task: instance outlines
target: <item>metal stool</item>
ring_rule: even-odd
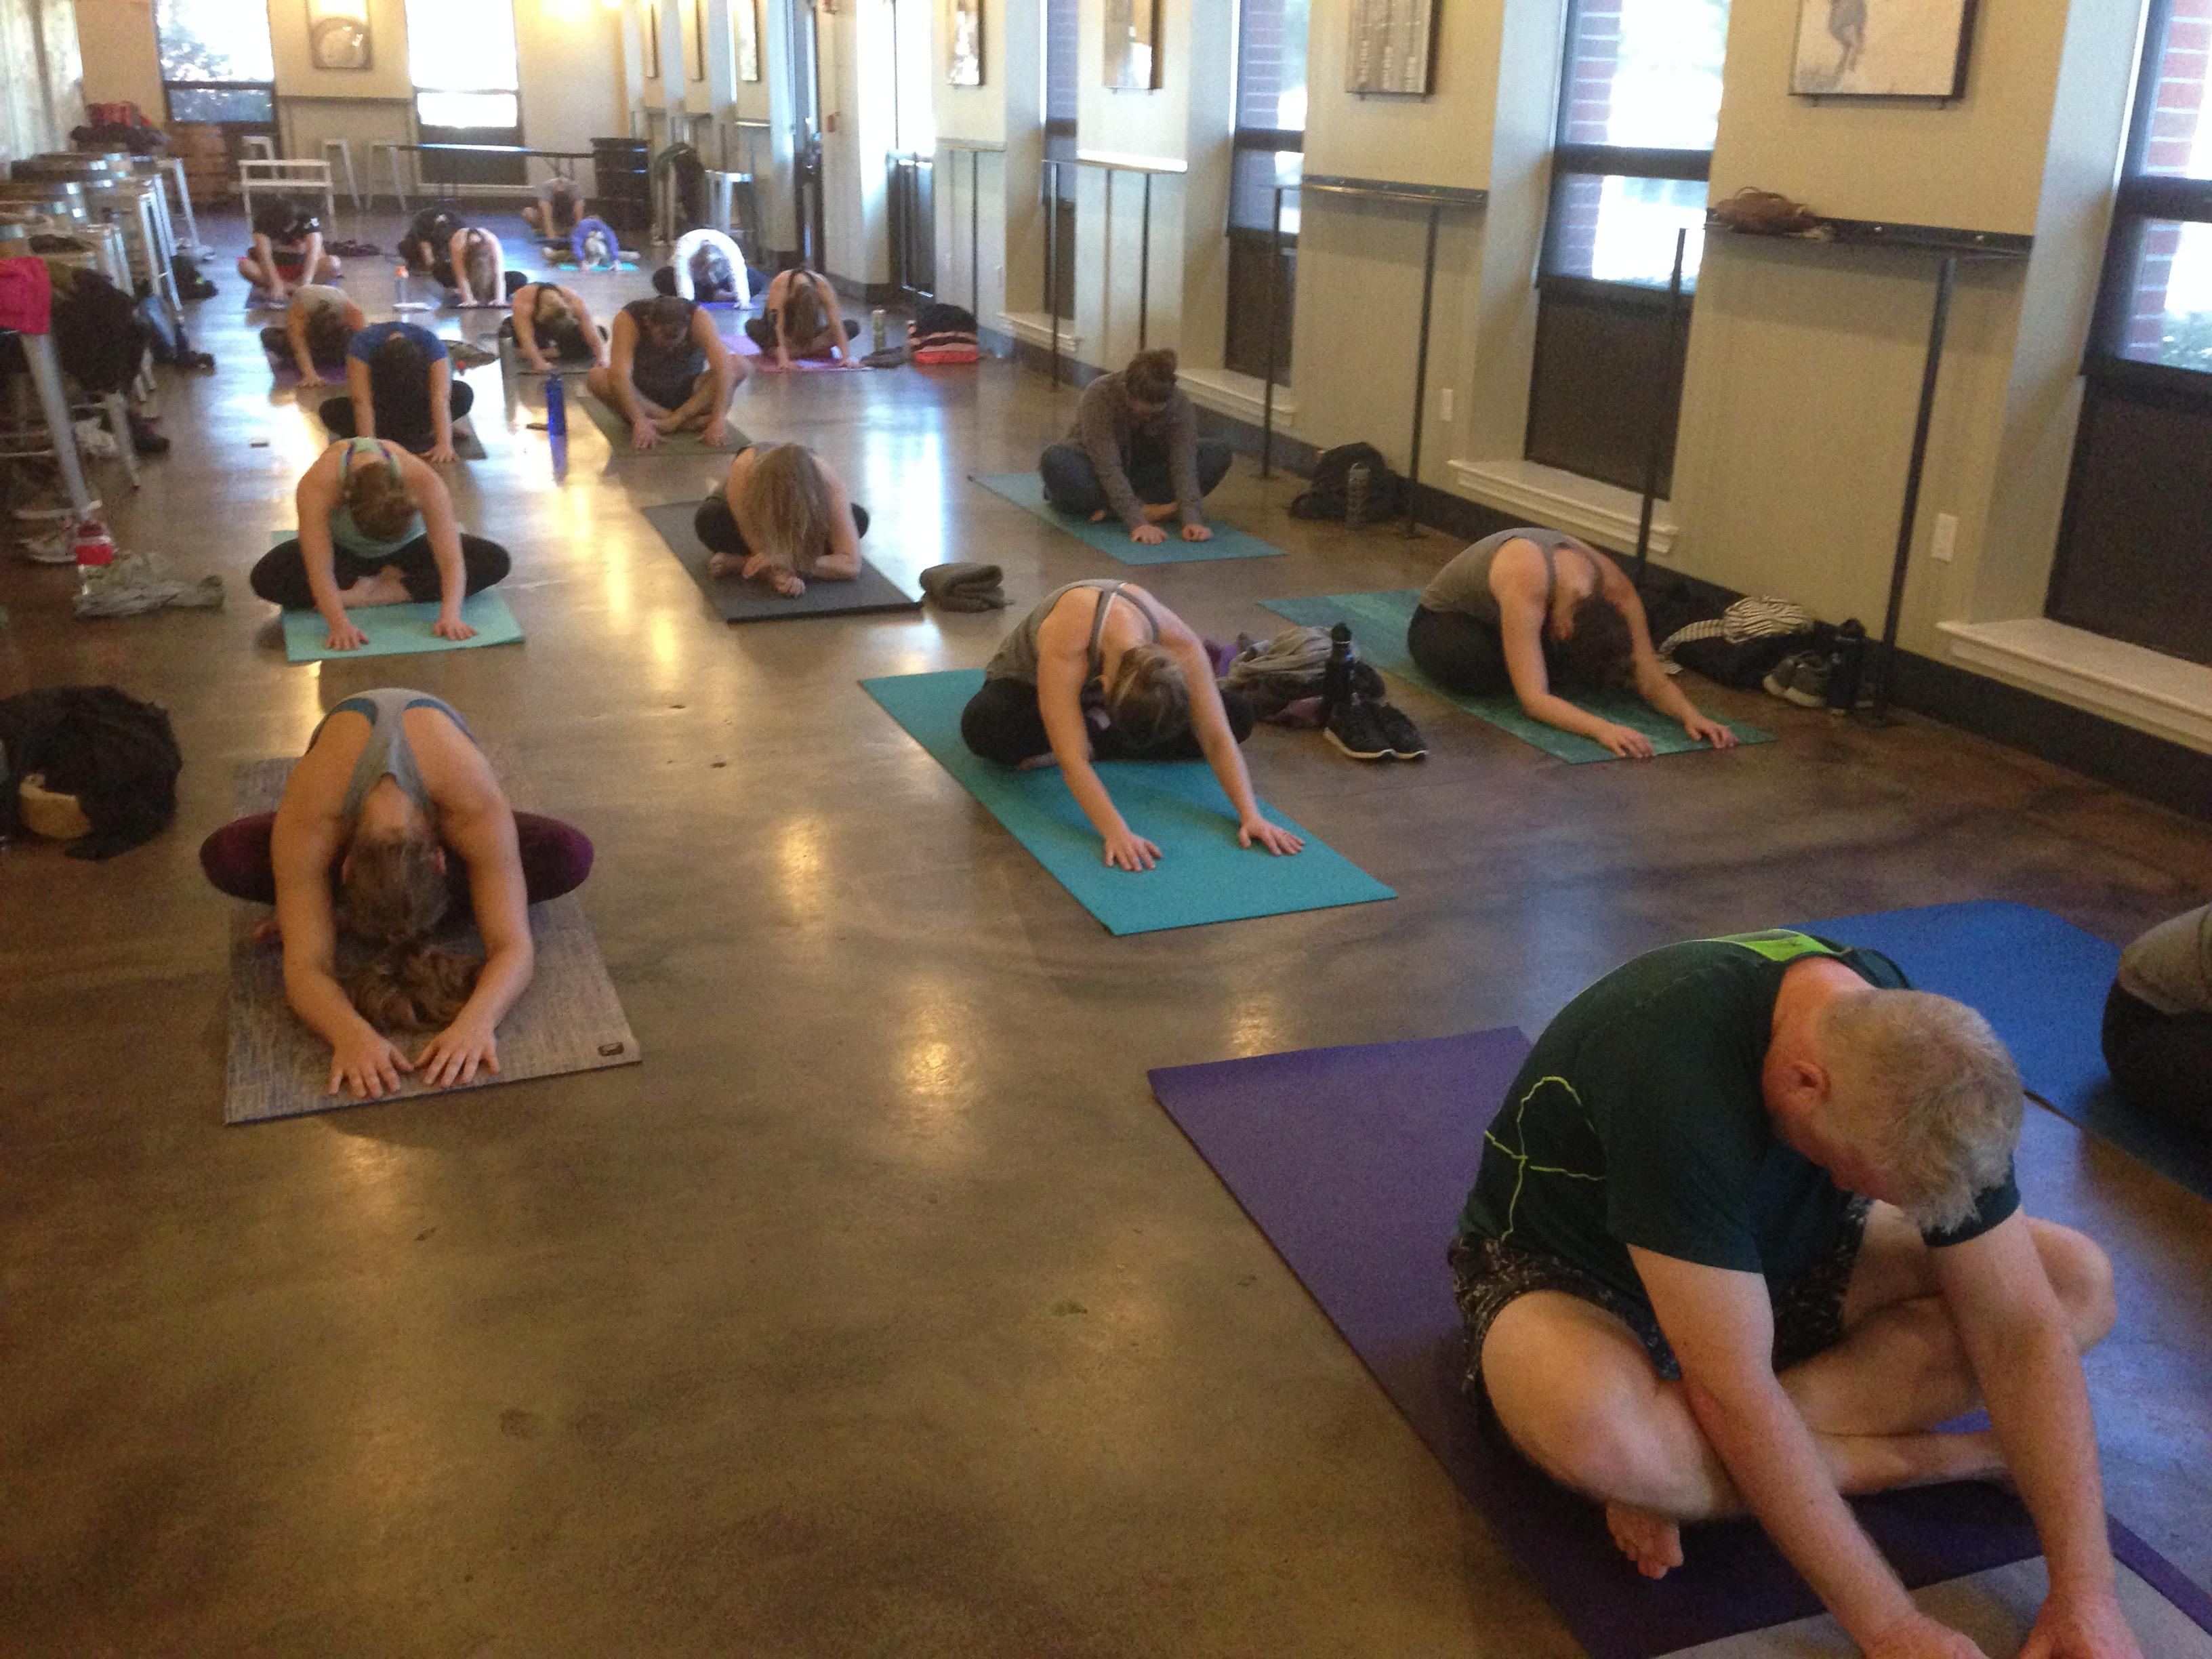
[[[215,250],[202,240],[197,223],[185,161],[182,158],[170,158],[161,163],[162,169],[173,181],[175,186],[185,224],[188,256],[197,259],[211,257]]]
[[[386,140],[371,140],[369,143],[368,170],[369,199],[373,202],[376,193],[375,179],[375,162],[379,153],[383,154],[387,160],[392,194],[395,204],[403,213],[409,208],[402,171],[401,153],[404,141]]]
[[[273,161],[277,159],[275,139],[264,134],[245,137],[241,141],[241,152],[244,155]]]
[[[364,200],[356,177],[351,155],[349,141],[344,138],[325,138],[320,143],[326,167],[334,150],[343,167],[346,186],[357,214],[364,209]]]
[[[94,510],[80,463],[69,405],[63,387],[57,355],[50,334],[15,333],[21,342],[50,439],[46,447],[18,449],[7,443],[15,434],[0,434],[0,459],[27,459],[52,454],[56,459],[70,506],[80,521],[89,518]],[[0,338],[15,331],[0,330]]]

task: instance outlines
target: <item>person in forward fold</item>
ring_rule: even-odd
[[[500,321],[499,337],[514,341],[527,366],[540,373],[550,372],[557,365],[605,365],[608,361],[607,335],[597,323],[583,297],[571,288],[544,282],[526,283],[512,295],[512,313]]]
[[[394,686],[346,697],[321,720],[289,775],[277,811],[241,817],[211,834],[200,849],[204,871],[220,891],[276,908],[255,935],[262,945],[281,940],[286,999],[295,1013],[331,1047],[328,1092],[368,1100],[398,1092],[407,1073],[432,1085],[465,1085],[500,1070],[496,1027],[529,984],[536,967],[527,908],[574,890],[590,873],[594,849],[582,832],[556,819],[514,811],[468,726],[452,707],[428,693]],[[436,944],[441,924],[455,908],[471,918],[487,951],[480,960]],[[341,983],[338,950],[342,933],[374,947],[374,956]],[[386,1032],[433,1033],[411,1058]]]
[[[302,283],[292,290],[284,325],[263,328],[260,337],[265,351],[276,361],[289,356],[297,368],[302,389],[328,385],[321,370],[343,371],[352,336],[367,325],[363,313],[342,289],[321,283]]]
[[[252,222],[252,246],[238,261],[238,271],[264,300],[280,305],[289,302],[294,289],[302,283],[325,283],[337,281],[342,274],[342,262],[326,252],[319,218],[289,197],[265,197],[255,210]]]
[[[2082,1355],[2115,1321],[2111,1263],[2087,1237],[2021,1213],[2013,1164],[2024,1103],[2013,1059],[1978,1014],[1955,1001],[1911,989],[1895,964],[1879,954],[1780,929],[1669,945],[1631,960],[1574,999],[1540,1036],[1492,1125],[1450,1255],[1467,1339],[1467,1386],[1523,1455],[1553,1478],[1602,1504],[1615,1543],[1642,1573],[1657,1578],[1683,1562],[1685,1522],[1747,1513],[1756,1518],[1869,1659],[1983,1659],[1978,1645],[1920,1612],[1844,1502],[1851,1494],[1973,1478],[2012,1483],[2033,1517],[2048,1559],[2051,1586],[2027,1651],[2042,1659],[2142,1659],[2118,1604]],[[1936,1431],[1980,1405],[1993,1431]]]
[[[1162,854],[1158,845],[1129,828],[1094,769],[1093,760],[1206,759],[1235,811],[1240,846],[1259,845],[1279,855],[1299,853],[1303,838],[1268,820],[1259,808],[1239,746],[1253,727],[1252,712],[1241,696],[1218,689],[1216,676],[1228,647],[1212,647],[1174,613],[1136,584],[1098,578],[1070,583],[1048,594],[1006,638],[985,670],[985,682],[963,711],[962,738],[972,752],[1003,765],[1022,769],[1058,765],[1079,806],[1102,838],[1103,863],[1130,872],[1150,870]]]
[[[453,426],[473,407],[473,388],[455,378],[446,343],[428,330],[404,322],[374,324],[354,333],[348,349],[346,396],[325,400],[318,408],[319,417],[334,438],[381,436],[441,465],[458,459],[453,443]]]
[[[745,319],[745,333],[762,353],[763,368],[778,373],[790,369],[793,359],[822,359],[832,356],[848,368],[854,361],[849,343],[860,331],[858,321],[842,317],[834,286],[822,276],[801,266],[779,272],[768,284],[760,316]]]
[[[1080,398],[1073,428],[1066,439],[1044,450],[1039,466],[1047,500],[1058,510],[1102,523],[1110,515],[1122,520],[1133,543],[1156,545],[1166,540],[1165,520],[1180,517],[1182,539],[1194,543],[1212,538],[1200,504],[1229,471],[1231,453],[1224,442],[1198,440],[1194,407],[1177,385],[1177,358],[1171,349],[1141,351],[1122,370],[1092,381]]]
[[[866,509],[851,502],[842,480],[831,467],[802,444],[748,445],[733,457],[725,479],[706,497],[695,515],[694,532],[710,550],[708,572],[717,578],[764,579],[786,598],[803,595],[807,580],[852,580],[861,574],[860,541],[871,522]]]
[[[614,319],[610,362],[590,370],[586,381],[588,391],[629,422],[635,450],[653,448],[663,437],[697,425],[707,445],[719,447],[726,439],[728,407],[745,374],[744,365],[722,342],[710,314],[695,302],[675,295],[659,295],[625,304]]]
[[[582,203],[574,181],[564,176],[556,175],[537,186],[537,200],[522,207],[521,216],[543,241],[566,244],[582,217]]]
[[[2124,1102],[2138,1112],[2182,1129],[2202,1142],[2212,1140],[2212,903],[2161,922],[2135,940],[2124,953],[2103,1013],[2102,1047],[2116,1086]]]

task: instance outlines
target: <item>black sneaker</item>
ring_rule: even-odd
[[[1372,665],[1362,660],[1354,660],[1348,666],[1348,684],[1352,694],[1381,703],[1387,702],[1386,689],[1381,676]]]
[[[1328,740],[1350,757],[1365,761],[1389,759],[1394,752],[1375,703],[1354,696],[1336,703],[1328,715],[1325,729]]]
[[[167,453],[172,447],[170,440],[155,430],[148,417],[133,411],[126,411],[126,418],[133,447],[136,453],[143,457]]]
[[[1409,718],[1387,701],[1376,701],[1366,705],[1372,712],[1393,756],[1399,761],[1413,761],[1424,758],[1427,751],[1418,730]]]

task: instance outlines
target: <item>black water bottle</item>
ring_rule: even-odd
[[[1372,488],[1372,470],[1364,462],[1356,462],[1347,469],[1346,479],[1346,523],[1348,527],[1359,527],[1368,522],[1368,514]]]

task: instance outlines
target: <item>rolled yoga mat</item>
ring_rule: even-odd
[[[1140,566],[1213,560],[1285,556],[1283,550],[1232,526],[1208,521],[1212,534],[1208,541],[1192,543],[1182,540],[1177,523],[1164,524],[1167,539],[1152,546],[1131,541],[1127,527],[1114,519],[1094,524],[1077,515],[1060,513],[1047,502],[1042,478],[1036,472],[1007,474],[970,473],[969,479],[1039,519],[1126,565]]]
[[[708,446],[696,427],[673,435],[664,435],[658,445],[649,452],[634,449],[629,424],[624,417],[579,385],[573,403],[583,410],[606,439],[616,460],[670,454],[733,454],[751,442],[733,420],[726,420],[726,441],[721,446]]]
[[[778,594],[764,580],[711,576],[706,568],[710,552],[692,532],[697,502],[677,502],[647,507],[644,514],[724,620],[733,623],[833,614],[857,614],[917,610],[922,600],[906,592],[864,557],[860,576],[852,580],[808,580],[805,592],[793,599]]]
[[[2201,1131],[2136,1113],[2117,1097],[2101,1053],[2101,1024],[2104,1003],[2117,971],[2120,949],[2037,907],[2001,901],[1977,901],[1873,913],[1801,924],[1804,930],[1842,943],[1879,950],[1896,961],[1916,987],[1961,1000],[1981,1012],[2012,1050],[2027,1090],[2051,1109],[2207,1200],[2212,1201],[2212,1144]]]
[[[473,1084],[431,1090],[403,1073],[401,1091],[383,1102],[478,1089],[560,1074],[637,1063],[642,1054],[621,1006],[579,896],[572,893],[529,908],[535,963],[532,981],[497,1028],[498,1073],[480,1071]],[[258,906],[235,904],[229,943],[230,988],[225,1122],[234,1125],[378,1103],[324,1094],[331,1064],[329,1048],[287,1006],[283,987],[281,945],[256,945],[252,931],[266,913]],[[275,810],[294,760],[272,758],[240,767],[236,795],[240,815]],[[365,947],[341,934],[337,976],[341,979],[367,954]],[[462,922],[448,941],[457,949],[482,955],[483,945],[473,927]],[[395,1043],[412,1059],[433,1034],[392,1034]],[[503,778],[512,797],[520,793],[512,775]]]
[[[1530,1046],[1516,1030],[1500,1029],[1449,1037],[1319,1049],[1152,1071],[1155,1096],[1595,1659],[1647,1659],[1819,1613],[1814,1595],[1753,1522],[1704,1524],[1685,1532],[1686,1565],[1657,1582],[1642,1578],[1612,1545],[1599,1506],[1560,1487],[1519,1457],[1489,1414],[1462,1395],[1463,1340],[1445,1252],[1476,1171],[1485,1133]],[[1910,1587],[1918,1588],[2039,1556],[2040,1547],[2021,1505],[1986,1483],[1957,1483],[1853,1500],[1861,1521]],[[2203,1623],[2212,1620],[2212,1603],[2130,1531],[2112,1523],[2121,1559]]]
[[[1238,846],[1236,817],[1204,762],[1111,762],[1100,764],[1099,774],[1130,828],[1162,848],[1155,868],[1138,873],[1104,866],[1099,837],[1077,805],[1057,768],[1018,771],[981,758],[968,749],[960,734],[961,713],[984,678],[980,669],[866,679],[862,686],[1111,933],[1121,935],[1394,898],[1395,892],[1310,835],[1301,853],[1288,857]],[[1261,803],[1269,820],[1305,836],[1300,827]]]
[[[1595,741],[1555,728],[1525,714],[1510,691],[1482,696],[1453,693],[1437,684],[1415,665],[1407,650],[1406,636],[1420,592],[1410,589],[1265,601],[1264,607],[1304,627],[1350,623],[1363,658],[1376,668],[1406,681],[1561,760],[1577,763],[1620,759]],[[1650,738],[1657,755],[1711,750],[1707,743],[1688,738],[1679,723],[1656,711],[1632,692],[1578,692],[1568,700],[1600,718],[1634,729]],[[1746,724],[1727,721],[1741,744],[1771,742],[1771,734]]]

